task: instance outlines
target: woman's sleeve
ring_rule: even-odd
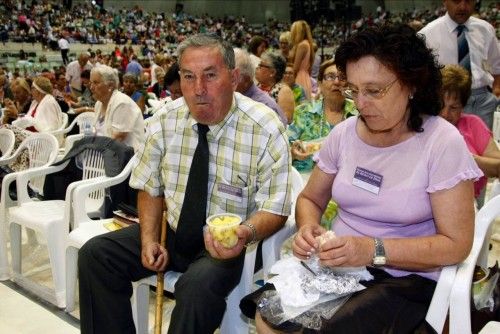
[[[466,180],[478,180],[483,174],[477,165],[472,156],[469,152],[462,136],[456,131],[441,132],[441,134],[434,142],[430,150],[429,165],[429,185],[426,190],[430,193],[445,189],[450,189],[459,183]]]
[[[319,168],[324,172],[328,174],[337,174],[339,167],[339,158],[341,154],[341,138],[345,136],[346,126],[345,128],[346,122],[341,122],[338,126],[334,127],[325,140],[318,154],[314,156],[314,160]]]

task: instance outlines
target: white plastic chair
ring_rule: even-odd
[[[280,259],[280,251],[283,244],[296,230],[295,212],[297,197],[305,186],[302,175],[292,166],[291,180],[292,198],[292,211],[284,227],[275,233],[272,238],[263,243],[262,251],[263,265],[263,277],[266,281],[268,277],[269,271],[272,265]]]
[[[14,147],[15,143],[15,135],[13,131],[9,129],[3,128],[1,128],[0,131],[0,161],[10,155]]]
[[[442,271],[425,320],[440,334],[443,330],[444,325],[449,308],[449,333],[454,334],[471,333],[471,326],[470,309],[472,280],[474,269],[476,264],[484,268],[488,267],[487,266],[491,228],[495,220],[500,214],[500,196],[496,196],[487,202],[479,211],[476,215],[473,245],[468,257],[461,263],[455,266],[444,267]]]
[[[94,180],[93,182],[78,186],[74,191],[73,210],[73,228],[67,237],[66,244],[66,311],[70,312],[74,311],[77,277],[77,272],[78,250],[90,239],[95,236],[109,232],[103,225],[103,220],[93,220],[89,217],[87,207],[84,200],[90,193],[110,187],[119,184],[127,179],[131,172],[134,159],[133,157],[125,167],[120,174],[113,177],[101,177]]]
[[[58,143],[56,139],[53,135],[45,133],[34,133],[23,141],[13,154],[7,158],[1,160],[0,165],[8,165],[12,163],[26,150],[28,151],[29,162],[28,169],[34,169],[48,166],[54,162],[57,156],[58,147]],[[16,205],[18,200],[13,200],[9,195],[9,187],[15,181],[21,172],[13,172],[4,177],[2,183],[0,203],[0,281],[10,279],[10,270],[7,255],[7,239],[8,209]],[[29,183],[32,188],[40,192],[43,185],[43,179],[38,178]]]
[[[240,300],[252,291],[253,287],[255,262],[257,253],[257,245],[252,245],[251,247],[247,247],[244,261],[244,265],[241,277],[240,282],[232,291],[227,298],[227,307],[220,326],[220,334],[232,334],[236,333],[247,334],[249,330],[249,324],[248,319],[241,314],[239,306]],[[303,187],[303,181],[301,175],[296,169],[292,167],[291,179],[292,185],[292,219],[289,219],[284,227],[279,231],[262,241],[263,271],[266,276],[270,268],[279,258],[280,248],[284,240],[290,236],[295,231],[295,225],[294,212],[296,199]],[[136,328],[138,334],[148,333],[149,315],[148,307],[149,303],[149,287],[157,285],[157,277],[154,275],[138,281],[134,283],[133,303],[132,307]],[[170,292],[174,292],[174,286],[181,273],[171,271],[165,273],[164,285],[164,289]]]
[[[56,136],[63,136],[70,132],[77,124],[79,127],[79,133],[82,133],[85,125],[87,124],[91,124],[92,125],[95,119],[95,113],[93,112],[84,112],[79,114],[78,114],[69,125],[67,125],[68,121],[68,115],[64,113],[64,114],[66,118],[66,122],[65,126],[57,130],[50,132]]]
[[[34,177],[54,173],[62,170],[68,165],[69,160],[57,166],[51,166],[31,171],[25,171],[20,173],[17,180],[18,190],[18,206],[9,209],[9,213],[11,244],[12,268],[13,272],[12,280],[28,290],[59,307],[65,307],[65,250],[66,238],[69,232],[72,219],[71,209],[73,191],[76,186],[90,182],[92,178],[96,178],[105,175],[103,158],[101,153],[95,150],[87,149],[78,155],[83,157],[82,162],[83,175],[81,181],[72,182],[67,188],[65,200],[57,200],[35,201],[30,198],[26,190],[29,179]],[[54,282],[54,292],[22,275],[21,232],[21,226],[40,232],[47,240],[47,245],[51,269]],[[104,190],[94,192],[86,199],[87,209],[91,207],[98,212],[104,201]]]

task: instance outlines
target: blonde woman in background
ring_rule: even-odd
[[[282,33],[281,33],[279,37],[279,48],[282,56],[288,61],[290,52],[291,42],[291,35],[290,31],[286,31]]]
[[[310,74],[311,68],[314,61],[313,42],[310,28],[307,22],[303,20],[299,20],[294,22],[291,27],[291,36],[292,48],[290,52],[290,61],[294,64],[295,80],[297,83],[303,87],[306,93],[306,98],[310,100],[311,96],[312,86]]]

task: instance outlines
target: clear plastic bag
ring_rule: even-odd
[[[278,326],[287,320],[307,328],[316,329],[320,328],[324,320],[331,318],[335,313],[348,299],[351,294],[365,288],[358,282],[362,279],[367,280],[373,278],[365,268],[344,268],[340,270],[334,270],[330,268],[321,267],[318,260],[313,257],[304,267],[296,257],[279,260],[270,270],[277,275],[269,280],[275,287],[276,291],[265,291],[261,296],[257,304],[260,314],[268,321]]]

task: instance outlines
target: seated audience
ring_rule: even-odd
[[[165,98],[167,95],[166,89],[164,85],[165,71],[162,67],[158,66],[156,66],[153,72],[155,74],[154,77],[157,81],[151,87],[149,91],[153,93],[154,93],[157,98],[158,99]]]
[[[125,143],[137,150],[144,141],[144,122],[141,110],[131,98],[118,90],[119,81],[116,71],[112,68],[105,65],[95,67],[91,70],[90,83],[90,88],[96,101],[94,109],[96,114],[95,129],[97,135],[106,136]]]
[[[61,109],[58,103],[52,94],[52,84],[48,78],[42,76],[38,76],[33,80],[31,89],[32,101],[28,111],[25,116],[19,115],[17,120],[12,124],[21,127],[33,132],[44,132],[58,130],[63,124],[63,117]]]
[[[293,166],[300,171],[311,171],[314,166],[312,156],[314,151],[308,149],[303,142],[313,141],[327,136],[334,127],[342,121],[351,116],[358,114],[353,101],[344,97],[341,90],[345,88],[346,84],[345,80],[339,72],[333,60],[326,60],[320,67],[318,79],[319,77],[321,95],[318,99],[309,101],[296,107],[294,114],[294,119],[287,129],[287,133],[291,144],[291,150],[293,161]]]
[[[15,78],[11,84],[11,88],[13,96],[13,100],[6,98],[4,100],[4,108],[5,108],[2,122],[5,124],[10,124],[19,117],[25,116],[29,110],[32,100],[30,84],[28,81],[22,78]]]
[[[140,86],[138,77],[132,73],[125,73],[123,76],[123,84],[122,88],[123,92],[133,100],[139,107],[142,113],[143,111],[144,113],[146,100],[145,93]]]
[[[273,98],[271,98],[268,94],[257,87],[254,82],[254,77],[255,71],[248,53],[242,49],[235,49],[235,55],[236,67],[239,71],[239,80],[236,91],[256,101],[264,104],[275,111],[285,126],[287,125],[287,120],[286,116]]]
[[[442,91],[443,105],[440,115],[456,127],[465,140],[466,145],[473,156],[476,162],[485,175],[474,183],[474,190],[479,208],[483,204],[485,187],[487,183],[487,177],[500,177],[500,151],[494,139],[490,130],[481,118],[473,114],[468,114],[464,113],[464,108],[471,93],[471,79],[468,71],[458,65],[447,65],[441,70],[443,77]]]
[[[259,35],[254,35],[250,40],[248,46],[248,51],[250,55],[252,63],[255,69],[256,69],[258,65],[260,62],[260,58],[263,53],[268,49],[268,44],[267,40],[263,37]]]
[[[81,73],[81,77],[83,90],[82,96],[78,97],[76,101],[70,100],[69,103],[72,108],[73,108],[75,113],[78,114],[84,112],[93,112],[94,110],[95,100],[90,89],[90,70],[85,70]]]
[[[69,63],[66,68],[66,80],[70,87],[72,95],[76,97],[80,96],[82,94],[83,90],[81,78],[81,73],[85,70],[91,70],[93,65],[89,62],[90,54],[86,52],[84,52],[79,55],[78,59]]]
[[[316,166],[307,184],[297,199],[296,219],[298,232],[293,242],[293,254],[302,260],[316,255],[323,267],[366,267],[374,279],[360,281],[367,289],[356,292],[328,319],[323,318],[320,331],[303,328],[292,319],[281,324],[272,324],[258,312],[256,319],[257,332],[264,333],[271,328],[292,328],[303,333],[411,333],[429,330],[425,318],[442,266],[455,264],[467,258],[472,245],[474,226],[473,181],[483,175],[475,163],[458,131],[450,124],[439,117],[441,73],[432,53],[414,30],[405,25],[385,26],[365,29],[353,35],[340,45],[335,54],[335,61],[340,72],[345,73],[347,85],[343,93],[354,100],[360,115],[342,122],[332,130],[319,153]],[[333,225],[335,236],[320,244],[318,238],[326,232],[319,224],[323,210],[332,197],[338,204],[338,214]],[[259,291],[243,301],[258,300]]]
[[[138,205],[140,223],[90,239],[80,250],[78,259],[81,333],[135,333],[130,304],[132,282],[165,270],[174,270],[182,273],[175,285],[175,305],[170,316],[169,333],[184,334],[213,333],[221,323],[226,307],[226,298],[239,282],[245,258],[245,245],[265,238],[283,226],[291,209],[289,178],[290,164],[284,128],[270,109],[239,94],[234,94],[238,73],[234,66],[234,52],[230,45],[214,35],[201,34],[188,37],[178,47],[182,91],[185,97],[169,103],[152,117],[148,127],[146,143],[138,152],[136,164],[131,175],[130,186],[139,190]],[[241,216],[244,223],[237,227],[235,244],[225,246],[203,231],[206,217],[218,213],[233,213]],[[241,196],[225,194],[220,190],[222,185],[242,190]],[[161,224],[165,221],[167,231],[167,245],[160,245]]]
[[[167,95],[173,100],[183,96],[180,85],[179,65],[176,61],[170,65],[170,66],[164,78],[164,86],[167,90]]]
[[[292,90],[294,97],[295,106],[297,107],[299,104],[303,103],[307,100],[305,91],[302,86],[301,86],[295,82],[295,74],[293,68],[293,64],[289,63],[287,63],[283,78],[283,82],[287,84]]]
[[[288,124],[293,120],[293,114],[295,105],[293,93],[290,87],[282,81],[286,66],[286,62],[282,56],[268,51],[263,54],[255,73],[255,77],[258,82],[258,87],[269,94],[277,103],[286,115]]]

